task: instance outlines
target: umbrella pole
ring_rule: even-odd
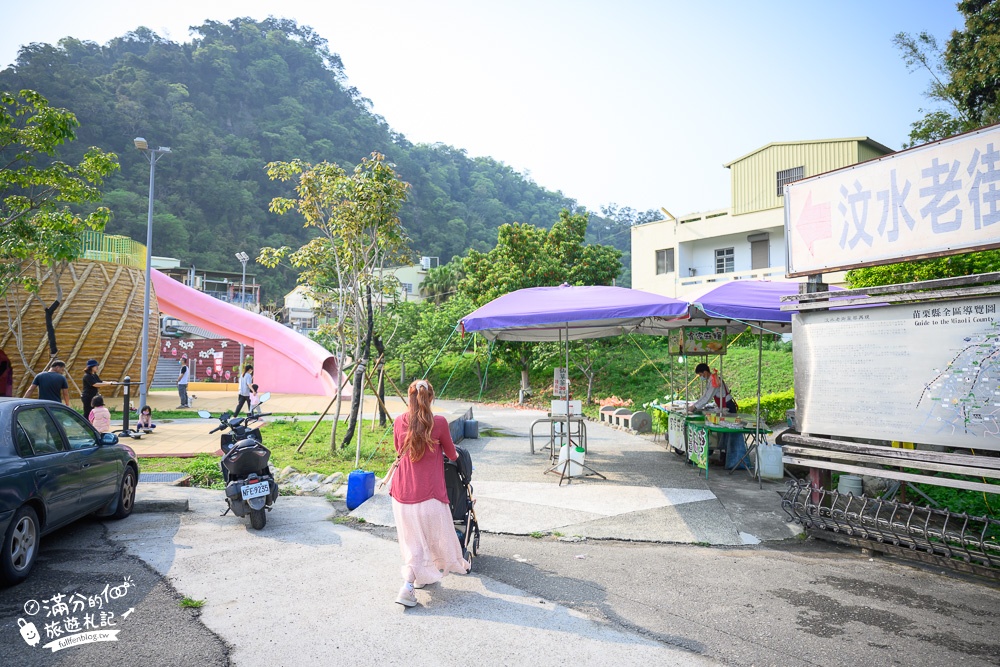
[[[757,400],[755,443],[757,443],[755,470],[755,474],[758,479],[759,488],[762,488],[762,480],[760,474],[760,457],[759,446],[761,435],[760,431],[761,409],[762,360],[762,344],[763,328],[758,328],[758,357]]]
[[[572,484],[572,475],[568,474],[571,469],[570,466],[574,464],[589,472],[581,472],[580,476],[596,476],[606,480],[607,478],[585,463],[575,462],[572,458],[571,450],[573,446],[570,431],[572,419],[570,412],[569,371],[569,321],[566,325],[565,358],[566,382],[565,421],[564,432],[567,449],[567,459],[561,464],[557,463],[545,472],[560,473],[559,486],[566,479],[568,484]],[[585,442],[585,425],[581,422],[579,434],[580,442]]]

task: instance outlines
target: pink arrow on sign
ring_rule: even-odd
[[[796,228],[806,245],[810,253],[814,255],[813,246],[816,241],[832,238],[832,229],[829,203],[812,205],[812,195],[810,191],[797,222]]]

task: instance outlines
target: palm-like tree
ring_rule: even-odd
[[[443,303],[455,293],[463,276],[459,267],[452,262],[430,269],[420,286],[420,293],[423,298],[437,304]]]

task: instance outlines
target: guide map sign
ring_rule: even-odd
[[[808,312],[794,315],[794,356],[797,420],[803,433],[902,441],[1000,451],[1000,297],[988,297],[846,310]]]

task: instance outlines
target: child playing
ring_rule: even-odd
[[[103,396],[97,395],[92,398],[91,404],[92,408],[89,419],[92,424],[99,432],[104,433],[111,432],[111,421],[109,408],[105,407]]]
[[[140,412],[137,423],[137,428],[146,430],[155,429],[156,425],[151,422],[151,409],[149,405],[144,405]]]
[[[252,411],[258,406],[260,401],[258,393],[258,384],[252,384],[250,388],[249,401],[250,410]]]

